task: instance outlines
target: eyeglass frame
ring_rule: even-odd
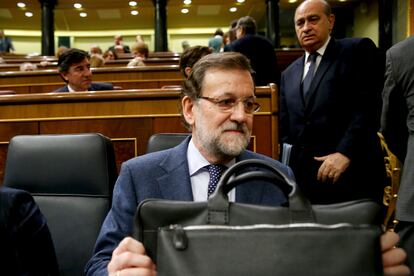
[[[243,103],[244,110],[246,114],[252,114],[256,113],[260,110],[261,106],[256,100],[256,96],[249,97],[244,99],[237,99],[229,98],[219,99],[211,97],[202,96],[198,96],[197,99],[203,99],[208,101],[214,104],[220,111],[225,113],[229,113],[233,112],[238,103],[241,102]],[[220,103],[221,103],[228,100],[234,100],[234,104],[230,107],[220,107]],[[252,104],[256,107],[252,109],[252,111],[248,111],[246,105],[250,99],[253,100]]]

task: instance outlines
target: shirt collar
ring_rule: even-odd
[[[211,164],[204,158],[200,152],[196,147],[193,142],[193,140],[191,137],[187,150],[187,157],[189,169],[190,176],[192,176],[205,167],[206,166]],[[227,167],[229,167],[234,164],[235,164],[235,159],[234,157],[231,161],[226,164],[223,164]]]
[[[68,83],[67,87],[68,87],[69,92],[84,92],[82,91],[77,91],[71,87],[69,83]],[[87,91],[89,90],[84,90]]]
[[[321,57],[323,56],[325,51],[326,51],[327,46],[331,38],[330,36],[329,36],[325,43],[316,51],[319,55]],[[309,52],[305,52],[305,61],[307,61],[310,54]]]

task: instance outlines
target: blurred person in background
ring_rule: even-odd
[[[116,35],[115,34],[114,41],[114,45],[108,48],[108,50],[111,50],[115,52],[124,53],[129,53],[131,52],[129,46],[123,44],[123,39],[122,35],[118,35],[120,34]],[[122,47],[122,51],[121,49]]]
[[[11,38],[5,36],[4,30],[0,29],[0,53],[4,52],[9,53],[13,52],[15,51]]]
[[[134,56],[134,57],[127,65],[127,67],[144,66],[145,66],[144,60],[148,58],[149,51],[148,46],[146,43],[142,42],[139,42],[134,44],[133,45],[131,49]]]

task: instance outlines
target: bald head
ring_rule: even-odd
[[[323,46],[329,37],[334,25],[335,18],[331,11],[330,5],[325,0],[307,0],[300,4],[296,10],[295,15],[295,28],[298,39],[302,47],[308,52],[314,52]]]

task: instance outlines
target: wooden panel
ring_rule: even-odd
[[[0,143],[0,185],[1,187],[4,177],[5,164],[7,155],[8,143]]]
[[[37,122],[4,122],[0,123],[0,143],[5,142],[9,142],[9,140],[13,137],[17,135],[26,135],[39,134],[39,123]]]
[[[256,152],[269,156],[272,156],[272,147],[271,124],[271,120],[270,116],[262,116],[258,115],[254,117],[253,130],[253,132],[256,137]]]
[[[304,54],[304,50],[302,49],[292,49],[286,50],[280,49],[276,49],[277,63],[278,68],[280,72],[281,72],[287,68],[291,63]]]
[[[130,68],[123,67],[105,68],[106,67],[92,69],[94,81],[105,81],[109,82],[117,80],[138,80],[171,79],[177,80],[182,78],[178,65],[164,65],[160,66],[146,66]],[[25,72],[16,71],[4,72],[0,72],[0,88],[4,85],[19,84],[52,83],[57,84],[64,83],[57,71],[58,70],[37,70],[39,71]]]
[[[134,139],[130,139],[126,138],[124,139],[112,139],[112,141],[114,148],[116,160],[116,164],[118,172],[119,173],[123,162],[137,156],[136,151],[137,145],[137,141]]]
[[[160,58],[154,57],[156,58],[148,58],[144,60],[145,66],[149,66],[168,65],[178,65],[179,63],[179,59],[178,57],[166,58]],[[118,59],[116,60],[110,60],[105,62],[104,67],[126,67],[129,62],[132,59]]]
[[[100,133],[112,139],[135,139],[137,142],[137,146],[134,150],[134,157],[136,152],[139,155],[145,153],[146,149],[146,142],[151,134],[153,133],[153,118],[109,118],[107,119],[96,119],[49,121],[40,122],[40,133],[45,134],[56,134],[79,133],[85,133],[89,132],[96,133]]]
[[[129,80],[111,81],[114,87],[118,87],[123,90],[128,89],[142,89],[161,88],[164,86],[179,85],[183,82],[180,78],[176,80]],[[24,84],[10,85],[1,85],[1,90],[12,90],[16,92],[16,94],[44,93],[52,92],[61,87],[65,85],[65,83],[37,83],[28,85]]]
[[[0,139],[3,145],[0,149],[0,181],[2,181],[7,143],[11,137],[20,134],[60,134],[94,132],[101,133],[114,141],[118,170],[121,163],[137,155],[145,154],[148,139],[153,133],[172,132],[187,132],[180,122],[179,107],[179,89],[146,89],[144,90],[129,90],[98,92],[36,94],[16,95],[0,95]],[[277,129],[277,107],[274,102],[277,95],[277,91],[274,86],[270,87],[258,87],[256,93],[258,100],[262,106],[261,110],[255,115],[252,142],[249,148],[263,154],[273,157],[277,156],[274,150],[279,142],[274,140],[273,132]]]

